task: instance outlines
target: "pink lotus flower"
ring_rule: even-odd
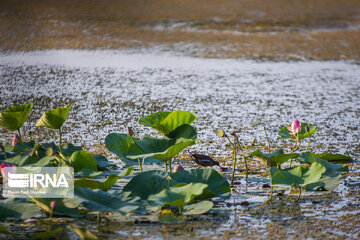
[[[50,203],[50,207],[53,212],[54,210],[55,209],[57,205],[57,201],[51,201]]]
[[[301,128],[301,124],[299,120],[295,119],[292,123],[291,126],[287,126],[287,128],[290,132],[289,134],[293,136],[294,136],[300,132]]]
[[[18,134],[15,134],[12,142],[12,146],[15,146],[20,140],[20,138]]]
[[[1,174],[3,177],[7,176],[7,174],[8,172],[13,173],[17,172],[16,171],[16,167],[15,165],[11,165],[7,163],[1,163],[0,168]]]

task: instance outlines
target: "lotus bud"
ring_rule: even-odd
[[[177,172],[184,171],[184,169],[180,164],[176,164],[174,167],[173,172]]]
[[[226,131],[224,131],[221,129],[220,129],[217,134],[218,136],[222,138],[227,136],[225,132]]]
[[[309,126],[305,126],[305,128],[306,132],[310,132],[310,130]]]
[[[53,212],[54,210],[55,209],[57,205],[57,201],[51,201],[50,203],[50,207]]]
[[[46,154],[48,156],[55,156],[57,152],[54,148],[50,147],[48,149],[47,147]]]
[[[295,135],[300,132],[301,128],[301,124],[299,120],[295,119],[292,123],[291,126],[287,126],[287,128],[290,132],[290,135]]]
[[[12,142],[12,146],[15,146],[20,140],[20,138],[18,134],[15,134]]]
[[[130,136],[133,136],[134,134],[134,133],[131,127],[128,126],[126,129],[127,130],[127,134]]]
[[[8,172],[15,173],[16,171],[16,167],[15,165],[11,165],[7,163],[1,163],[0,168],[1,174],[3,177],[8,174],[6,173]],[[5,168],[9,168],[7,169],[5,171]]]

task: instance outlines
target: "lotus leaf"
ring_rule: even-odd
[[[36,125],[36,127],[46,127],[51,129],[55,129],[59,130],[65,121],[72,106],[71,104],[68,105],[62,108],[57,108],[57,109],[45,111],[41,117],[38,121]]]
[[[94,156],[87,152],[82,150],[74,152],[71,156],[70,161],[73,167],[75,172],[83,171],[84,172],[94,172],[98,171],[97,166],[97,162]]]
[[[65,204],[67,205],[65,206],[78,207],[80,203],[84,207],[89,210],[96,211],[101,211],[118,212],[122,214],[126,214],[135,210],[139,207],[139,198],[134,197],[130,197],[130,193],[126,192],[115,192],[111,193],[100,190],[93,190],[76,186],[75,187],[75,197],[72,199],[66,199]]]
[[[327,160],[319,158],[316,157],[316,155],[310,152],[305,152],[307,153],[302,153],[299,157],[300,162],[305,162],[311,164],[318,163],[325,167],[326,170],[324,174],[323,174],[318,182],[313,184],[309,184],[306,189],[315,189],[319,187],[320,187],[324,188],[328,190],[332,190],[336,188],[339,184],[341,179],[341,173],[344,172],[348,172],[348,168],[346,165],[336,164],[329,163]]]
[[[19,105],[13,106],[5,110],[4,112],[0,113],[0,128],[2,128],[13,131],[18,130],[19,130],[26,120],[33,107],[33,103],[29,103],[31,104]]]
[[[0,200],[0,219],[12,218],[19,219],[27,219],[39,214],[40,210],[40,208],[34,204],[32,203],[28,203],[17,199],[11,198],[3,200]]]
[[[154,158],[163,161],[167,161],[176,155],[183,149],[189,146],[194,144],[198,141],[197,134],[194,128],[189,125],[183,125],[178,129],[171,133],[172,138],[167,137],[161,138],[147,137],[147,136],[140,140],[135,139],[136,144],[132,142],[131,138],[125,134],[112,133],[107,136],[105,140],[106,146],[109,150],[113,152],[119,156],[119,158],[125,162],[133,161],[139,158],[141,159]]]
[[[197,197],[197,199],[209,199],[213,197],[222,197],[226,198],[230,196],[231,192],[230,184],[228,182],[223,176],[213,169],[210,168],[206,169],[194,169],[172,173],[170,175],[172,180],[176,183],[192,183],[190,182],[199,183],[203,183],[208,185],[207,189],[203,193],[201,196]]]
[[[161,207],[170,205],[171,206],[182,207],[193,200],[197,196],[202,195],[203,191],[207,186],[207,184],[199,183],[193,183],[185,184],[181,183],[169,189],[165,189],[160,192],[156,194],[150,195],[147,200],[153,211],[157,211],[161,209]]]
[[[297,187],[305,187],[310,184],[318,182],[323,174],[327,170],[324,166],[316,162],[311,165],[311,167],[300,166],[292,169],[280,170],[273,166],[270,170],[271,178],[271,185],[278,185],[290,187],[296,186]]]
[[[97,240],[98,238],[91,232],[85,228],[80,228],[72,224],[69,227],[72,231],[76,233],[81,239],[90,240]]]
[[[310,136],[318,130],[316,126],[308,123],[301,123],[301,129],[299,133],[298,134],[299,139],[302,139],[310,137]],[[279,132],[277,133],[279,134],[281,138],[285,139],[286,138],[290,138],[294,139],[297,137],[290,135],[290,131],[286,127],[281,128]],[[305,127],[308,126],[310,130],[309,132],[306,132]]]
[[[285,154],[282,149],[276,150],[275,152],[269,153],[263,153],[259,150],[261,149],[257,149],[248,156],[254,156],[266,166],[269,167],[277,166],[277,164],[281,164],[280,165],[293,158],[297,158],[299,154],[294,153],[292,154]]]
[[[198,117],[193,113],[192,113],[185,111],[179,111],[169,112],[163,111],[165,112],[157,112],[141,118],[139,121],[139,123],[153,128],[161,133],[166,136],[176,129],[177,128],[185,124],[189,125]]]

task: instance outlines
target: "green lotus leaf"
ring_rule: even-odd
[[[297,186],[298,187],[305,187],[310,184],[317,183],[320,179],[323,174],[326,170],[324,166],[319,163],[315,162],[310,167],[300,166],[292,169],[280,170],[275,167],[270,168],[271,180],[271,185],[277,185],[289,187]]]
[[[193,113],[192,113],[185,111],[180,111],[168,112],[164,111],[162,112],[157,112],[141,118],[139,121],[140,124],[151,127],[166,136],[176,129],[177,128],[185,124],[190,125],[193,121],[197,119],[197,116]]]
[[[37,205],[45,212],[49,214],[51,212],[50,205],[51,201],[56,201],[57,205],[53,212],[53,216],[67,216],[76,218],[81,216],[81,215],[78,209],[74,208],[70,208],[65,205],[65,200],[67,199],[55,198],[32,198],[31,196],[31,200]]]
[[[299,154],[294,153],[292,154],[285,154],[282,149],[276,150],[275,152],[269,153],[263,153],[259,150],[261,149],[258,149],[248,155],[256,158],[266,166],[269,167],[277,166],[277,164],[281,164],[280,165],[293,158],[297,158]]]
[[[91,189],[100,189],[104,191],[108,191],[116,182],[119,178],[120,177],[113,174],[110,174],[105,181],[99,181],[87,178],[83,178],[75,180],[74,184],[81,187]]]
[[[72,106],[73,105],[69,104],[63,108],[59,108],[51,110],[45,111],[41,117],[38,121],[36,125],[36,127],[44,127],[52,129],[60,129],[63,124],[65,121]]]
[[[97,211],[118,212],[122,214],[126,214],[135,210],[140,207],[139,198],[134,197],[130,197],[130,193],[126,192],[115,192],[111,193],[100,190],[93,190],[76,186],[75,187],[75,193],[74,191],[75,197],[72,199],[66,199],[65,202],[66,206],[77,207],[81,204],[85,208],[92,211]]]
[[[0,219],[12,218],[19,219],[28,219],[40,213],[40,209],[36,204],[30,203],[25,202],[17,199],[11,198],[3,200],[0,200]]]
[[[129,152],[133,152],[131,153],[137,152],[141,153],[142,152],[137,146],[132,143],[132,139],[126,134],[114,133],[110,133],[112,134],[107,135],[105,139],[105,145],[107,149],[114,153],[125,163],[129,165],[137,165],[139,160],[129,159],[127,156]],[[144,164],[162,163],[160,160],[152,158],[146,158],[144,162]],[[140,158],[140,161],[143,162],[144,158]],[[139,139],[135,139],[136,141]]]
[[[324,153],[318,154],[314,154],[315,157],[318,158],[324,159],[330,162],[348,163],[353,161],[353,160],[350,156],[346,155],[338,154],[333,154],[325,152]]]
[[[177,185],[168,189],[165,189],[160,192],[156,194],[150,195],[147,200],[149,204],[152,211],[158,211],[164,206],[171,206],[182,207],[190,202],[197,196],[201,195],[208,184],[198,183],[191,183],[187,184],[181,183]]]
[[[310,137],[312,134],[319,130],[316,126],[308,123],[301,123],[301,129],[299,133],[298,134],[299,139],[302,139]],[[281,136],[280,137],[284,139],[289,138],[295,139],[296,137],[289,134],[290,132],[286,127],[281,128],[279,132],[277,133]],[[308,132],[306,132],[305,127],[308,126],[310,131]]]
[[[97,240],[98,238],[95,234],[85,228],[81,228],[76,226],[72,224],[69,226],[70,230],[71,230],[77,234],[81,239],[90,240]]]
[[[182,214],[185,215],[197,215],[205,213],[209,211],[213,206],[214,205],[213,202],[209,201],[203,201],[193,204],[187,205],[182,208]]]
[[[74,152],[71,156],[70,161],[73,167],[75,172],[83,171],[84,172],[94,172],[98,171],[96,158],[91,154],[83,150],[82,150]]]
[[[163,161],[167,161],[171,159],[176,155],[182,150],[187,147],[194,144],[198,141],[197,134],[195,129],[189,125],[182,125],[169,134],[172,138],[166,137],[161,138],[149,137],[145,136],[142,140],[134,139],[137,143],[133,143],[130,137],[124,134],[120,134],[114,133],[108,135],[105,140],[106,146],[109,150],[115,153],[119,158],[125,162],[130,162],[128,161],[136,162],[138,158],[142,159],[146,159],[150,158],[157,159]]]
[[[33,103],[29,103],[31,104],[19,105],[13,106],[5,110],[4,112],[0,113],[0,128],[2,128],[13,131],[18,130],[19,130],[26,120],[33,107]]]
[[[169,174],[166,172],[158,170],[153,170],[155,171],[150,171],[144,172],[134,177],[125,185],[123,190],[127,192],[131,192],[131,196],[137,196],[144,200],[146,200],[147,199],[149,195],[155,194],[165,189],[170,187],[170,181]]]
[[[329,163],[327,160],[315,157],[319,154],[314,154],[310,152],[306,152],[301,154],[298,159],[302,162],[305,163],[311,164],[318,163],[325,167],[326,171],[325,172],[317,183],[309,184],[306,189],[315,189],[320,187],[324,188],[328,190],[332,190],[336,188],[339,184],[341,179],[341,176],[342,172],[348,172],[348,168],[346,165],[336,164]]]
[[[33,240],[42,239],[46,239],[55,238],[55,236],[53,236],[63,231],[63,228],[58,228],[56,229],[51,231],[43,232],[40,233],[36,235],[31,239]]]
[[[201,195],[195,199],[209,199],[213,197],[221,197],[226,198],[230,196],[231,190],[229,182],[220,174],[216,170],[209,168],[206,169],[194,169],[172,173],[170,175],[171,179],[176,183],[192,183],[190,182],[199,183],[203,183],[208,185],[208,186]]]

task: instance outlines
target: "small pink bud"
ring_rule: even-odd
[[[296,119],[292,122],[291,126],[287,126],[287,129],[291,132],[288,134],[292,135],[295,135],[300,132],[301,128],[301,124],[299,120]]]
[[[173,172],[177,172],[184,171],[184,169],[180,164],[176,164],[174,167]]]
[[[7,178],[7,174],[8,172],[12,173],[16,173],[16,167],[15,165],[11,165],[7,163],[1,163],[0,168],[1,174],[4,178],[6,176]]]
[[[12,142],[12,146],[15,146],[20,140],[20,138],[18,134],[15,134]]]
[[[57,201],[51,201],[50,203],[50,207],[53,212],[54,210],[55,209],[57,205]]]
[[[128,126],[126,129],[127,130],[127,134],[130,136],[133,136],[134,134],[134,133],[131,127]]]

